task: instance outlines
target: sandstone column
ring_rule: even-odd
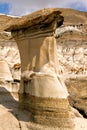
[[[71,111],[68,101],[67,96],[68,98],[68,93],[66,88],[64,84],[60,78],[58,74],[58,67],[56,46],[56,42],[54,36],[54,32],[56,28],[57,27],[61,25],[63,21],[63,17],[61,16],[59,11],[56,9],[44,9],[27,16],[25,16],[15,21],[16,22],[7,29],[11,30],[13,36],[17,42],[19,49],[21,58],[22,66],[22,76],[20,90],[19,94],[20,98],[20,106],[30,111],[32,115],[32,120],[37,123],[39,123],[45,125],[50,125],[60,127],[64,127],[68,128],[69,127],[73,127]]]

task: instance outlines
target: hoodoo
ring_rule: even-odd
[[[74,126],[73,119],[74,117],[72,113],[71,108],[68,101],[68,93],[65,85],[61,79],[59,75],[59,70],[58,66],[57,53],[56,40],[54,36],[55,29],[62,25],[63,21],[63,18],[58,10],[59,9],[44,9],[39,11],[38,11],[29,15],[25,16],[21,18],[15,19],[14,23],[11,24],[7,29],[7,31],[11,31],[13,36],[17,43],[19,48],[21,59],[21,64],[22,75],[20,89],[19,95],[20,97],[19,101],[20,103],[20,107],[30,111],[32,116],[32,121],[43,125],[54,126],[60,128],[73,128]]]

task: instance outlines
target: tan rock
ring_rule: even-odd
[[[14,65],[14,69],[20,69],[21,68],[21,64],[19,63],[15,64]]]
[[[29,75],[29,71],[27,74],[26,72],[24,76],[23,74],[23,79],[24,77],[26,82],[26,80],[30,80],[29,86],[28,84],[26,88],[25,86],[25,93],[29,93],[31,95],[38,97],[54,98],[67,98],[68,94],[67,90],[65,86],[62,82],[62,80],[60,83],[60,77],[57,78],[55,74],[54,77],[52,74],[40,73],[42,72],[37,73],[33,72]]]
[[[31,112],[32,116],[32,121],[43,125],[53,126],[61,128],[74,128],[74,124],[73,119],[74,117],[71,111],[71,109],[69,105],[67,97],[68,97],[68,93],[66,88],[63,82],[58,75],[58,69],[57,50],[56,41],[53,34],[54,34],[55,29],[62,24],[63,20],[63,18],[58,10],[59,9],[43,9],[27,16],[21,18],[15,21],[15,23],[11,25],[7,28],[8,31],[12,31],[13,36],[17,42],[19,48],[21,59],[22,78],[20,90],[19,94],[20,98],[19,100],[20,104],[20,107],[24,108]]]
[[[4,32],[0,32],[0,59],[5,60],[7,62],[9,69],[11,72],[13,79],[21,80],[20,79],[20,71],[22,71],[17,69],[18,64],[17,63],[21,64],[20,63],[20,57],[18,48],[16,43],[12,37],[10,32],[8,32],[2,31]],[[14,67],[14,66],[16,66],[16,71]]]
[[[0,60],[0,80],[3,81],[12,81],[13,80],[10,70],[6,61]]]
[[[84,77],[86,78],[87,73],[87,69],[86,58],[87,60],[86,51],[86,47],[87,37],[85,33],[87,32],[87,13],[74,10],[70,9],[56,9],[54,10],[55,14],[57,13],[55,11],[59,10],[61,11],[64,18],[63,26],[60,27],[57,32],[58,36],[59,36],[57,41],[58,47],[57,45],[58,51],[58,57],[55,58],[59,60],[59,63],[56,65],[53,60],[56,56],[53,57],[54,52],[52,46],[48,45],[47,46],[48,40],[50,44],[51,43],[53,34],[54,30],[55,30],[56,24],[53,24],[54,28],[50,28],[53,26],[49,26],[49,32],[48,29],[48,25],[50,25],[52,20],[56,15],[53,15],[53,11],[54,9],[49,9],[48,11],[46,10],[41,10],[37,12],[30,15],[25,16],[21,18],[16,18],[7,23],[4,27],[5,29],[12,30],[12,33],[15,39],[18,43],[22,60],[22,74],[23,78],[21,82],[23,82],[22,87],[21,85],[22,94],[25,90],[25,94],[21,95],[20,93],[20,101],[21,107],[24,107],[33,113],[34,122],[38,123],[42,123],[47,125],[51,122],[52,125],[58,123],[60,126],[56,128],[48,127],[41,125],[32,123],[31,124],[29,120],[26,124],[23,122],[22,126],[24,130],[26,126],[30,129],[47,130],[62,130],[60,129],[66,130],[70,130],[74,128],[68,128],[70,127],[64,128],[63,123],[67,124],[70,126],[73,126],[69,124],[71,123],[73,124],[70,117],[72,117],[73,116],[68,116],[68,117],[67,121],[66,118],[63,120],[63,113],[65,117],[66,116],[68,115],[62,112],[65,111],[71,111],[70,109],[65,107],[66,106],[65,104],[69,105],[68,104],[67,100],[64,100],[65,95],[67,98],[67,91],[64,87],[63,82],[61,85],[60,77],[59,78],[56,76],[58,72],[64,80],[69,78],[68,84],[67,84],[71,99],[70,101],[71,105],[77,108],[77,109],[84,110],[85,114],[87,113],[86,110],[87,109],[86,104],[86,97],[87,99],[86,90],[86,79],[84,82]],[[39,97],[43,96],[41,97],[47,96],[45,97],[50,96],[50,93],[45,93],[49,91],[48,90],[48,88],[46,92],[43,86],[48,84],[48,80],[50,85],[53,80],[53,79],[57,80],[61,86],[59,85],[62,90],[64,89],[63,94],[64,94],[62,102],[58,97],[55,104],[55,102],[53,99],[49,102],[50,98],[43,99]],[[84,130],[82,129],[87,130],[87,121],[82,118],[75,118],[75,120],[72,118],[72,119],[75,123],[75,130],[79,129]],[[55,119],[54,119],[55,115],[61,116],[62,118],[56,121],[56,123],[55,123]],[[36,86],[37,84],[41,85],[44,90],[42,94],[41,92],[41,88]],[[74,112],[76,116],[80,116],[78,112],[74,110]],[[46,76],[50,76],[51,74],[52,80],[51,82],[49,77],[48,79]],[[57,105],[54,110],[53,106],[58,103],[59,107]],[[40,83],[44,81],[45,78],[47,82],[42,84]],[[72,78],[76,79],[75,80],[74,82],[70,79]],[[53,51],[48,51],[51,46],[52,50]],[[53,88],[52,89],[48,86],[46,87],[49,87],[51,92],[52,92]],[[47,113],[46,113],[48,109],[48,111],[53,110],[47,114]],[[47,57],[52,58],[52,61],[47,58]],[[32,86],[30,89],[30,84],[34,84]],[[52,114],[52,120],[51,120],[50,115]],[[61,97],[61,96],[60,92],[58,95]],[[71,121],[67,123],[68,119]],[[48,117],[46,122],[45,118]],[[36,24],[40,24],[37,27]],[[46,105],[45,107],[44,108],[45,103],[46,101]],[[41,105],[41,108],[37,105]],[[46,106],[49,107],[46,110]],[[39,50],[35,48],[39,48],[40,52]],[[47,36],[50,37],[50,38],[47,38]],[[65,110],[63,107],[64,104]],[[59,22],[60,26],[61,22]],[[38,88],[38,92],[36,91]],[[37,95],[37,97],[35,96],[33,95]],[[61,109],[61,113],[59,110]],[[59,111],[60,113],[56,113]],[[41,114],[45,114],[41,116]],[[58,91],[55,93],[57,94]],[[34,31],[37,30],[37,32]],[[57,106],[58,109],[56,109]],[[51,39],[49,40],[46,39]],[[57,70],[56,72],[54,71]],[[23,91],[22,89],[23,86]],[[59,127],[62,126],[61,128]],[[43,109],[43,113],[42,112]]]
[[[29,28],[31,28],[36,25],[39,25],[39,27],[41,23],[42,25],[41,24],[42,28],[42,29],[46,27],[47,24],[48,26],[48,22],[50,24],[54,18],[56,19],[59,24],[59,22],[62,23],[63,19],[63,17],[60,17],[59,13],[60,15],[61,13],[58,8],[52,8],[54,9],[50,8],[46,9],[44,7],[44,9],[37,11],[29,15],[24,16],[20,18],[15,18],[14,21],[11,21],[10,24],[8,22],[6,29],[4,29],[8,31],[15,30],[31,27]],[[55,27],[57,26],[56,24]]]

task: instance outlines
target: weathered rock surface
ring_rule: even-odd
[[[49,26],[53,21],[55,19],[57,20],[55,24],[54,29],[59,25],[61,25],[62,21],[63,21],[63,17],[58,14],[62,14],[61,13],[58,8],[52,8],[54,9],[50,8],[48,9],[44,9],[40,10],[28,15],[24,16],[20,18],[18,18],[12,19],[15,21],[11,21],[10,25],[8,22],[6,29],[4,29],[8,31],[15,30],[19,30],[25,28],[30,28],[34,29],[31,27],[35,27],[35,25],[39,25],[38,27],[40,28],[41,26],[42,29],[47,27],[49,23]]]
[[[0,32],[4,30],[6,27],[6,26],[13,18],[9,16],[7,16],[3,14],[1,15],[0,16]]]
[[[59,72],[62,77],[64,78],[65,82],[70,94],[70,99],[69,97],[70,103],[71,105],[79,110],[84,116],[85,118],[87,115],[87,109],[86,104],[87,100],[86,99],[87,95],[86,93],[87,79],[86,81],[87,73],[87,59],[86,55],[87,45],[87,20],[86,22],[87,17],[87,13],[77,11],[69,10],[62,10],[62,13],[64,17],[64,21],[62,26],[56,30],[55,35],[55,36],[57,39],[57,44],[58,58],[60,66]],[[68,16],[67,14],[68,12]]]
[[[82,78],[70,79],[67,80],[66,83],[68,89],[70,94],[69,98],[71,106],[72,106],[78,110],[86,119],[87,117],[87,80],[86,79],[87,77],[83,78],[82,80]]]
[[[22,86],[24,85],[24,90],[22,87],[20,93],[25,93],[20,96],[20,103],[22,107],[27,109],[30,113],[24,110],[20,111],[17,106],[18,96],[19,95],[13,94],[18,91],[19,87],[14,83],[11,87],[10,83],[2,84],[2,81],[0,87],[4,86],[11,93],[9,94],[4,89],[0,88],[0,97],[1,95],[0,102],[1,103],[0,110],[2,112],[0,115],[0,124],[1,130],[5,129],[6,130],[10,129],[32,130],[62,130],[69,130],[73,129],[85,130],[87,129],[87,120],[82,117],[79,113],[80,112],[84,117],[87,117],[87,106],[86,108],[87,100],[86,102],[87,96],[86,92],[87,90],[86,86],[87,82],[86,79],[87,75],[87,71],[86,56],[87,47],[86,43],[87,41],[86,37],[87,29],[87,13],[82,12],[69,9],[50,9],[46,10],[41,10],[30,15],[24,16],[21,18],[11,18],[7,16],[5,18],[7,22],[6,24],[1,24],[0,29],[1,31],[6,30],[12,30],[13,37],[17,40],[22,60],[22,77],[24,82]],[[3,59],[7,62],[11,72],[13,79],[19,80],[20,71],[18,72],[20,68],[20,61],[18,51],[14,46],[15,42],[8,33],[0,33],[0,39],[2,39],[0,42],[1,46],[0,50],[1,56],[0,54],[1,59]],[[54,45],[51,39],[52,39],[53,33],[58,25],[58,28],[55,32],[54,36],[56,37],[57,47],[57,53],[55,47],[53,52],[53,46],[51,46],[50,41]],[[70,95],[69,98],[70,104],[67,99],[68,93],[63,81],[64,79]],[[51,87],[55,79],[57,79],[55,83],[55,89],[51,89],[47,84],[50,84]],[[71,108],[70,105],[76,108],[80,111],[79,112]],[[34,123],[30,121],[33,114],[33,119]],[[57,23],[52,21],[57,19]],[[40,87],[41,85],[43,90],[42,92]],[[5,120],[5,123],[3,124],[2,120]],[[13,119],[13,122],[10,126],[10,123]],[[62,12],[61,14],[63,17],[60,16],[60,11]],[[4,19],[0,19],[2,23]],[[6,43],[4,48],[3,43]],[[58,83],[59,88],[56,87]],[[10,118],[3,118],[5,116]],[[63,26],[60,26],[62,23],[63,22]],[[36,42],[38,45],[40,46],[36,46]],[[55,51],[55,55],[57,56],[53,56]],[[48,77],[50,73],[50,79]],[[44,126],[43,124],[47,125],[49,126]],[[64,16],[64,21],[62,20]],[[42,46],[42,41],[44,41]],[[10,95],[12,93],[13,97]],[[36,123],[40,123],[41,124],[36,124]],[[14,101],[13,96],[15,99]],[[52,98],[55,97],[56,99]],[[49,45],[46,44],[49,43]]]
[[[12,77],[11,73],[9,69],[9,67],[6,61],[2,60],[0,60],[0,81],[12,81],[13,80]],[[3,67],[2,68],[2,66],[3,66]]]
[[[54,35],[54,33],[55,29],[61,25],[63,21],[63,18],[58,10],[59,9],[44,9],[42,10],[25,17],[25,20],[23,17],[19,19],[13,24],[8,27],[7,30],[12,32],[12,35],[16,41],[18,45],[20,53],[22,65],[21,67],[22,73],[22,83],[20,89],[21,90],[23,90],[19,92],[20,99],[19,97],[20,107],[21,107],[31,112],[32,116],[32,121],[43,125],[59,127],[61,130],[62,126],[64,128],[74,128],[74,123],[73,118],[74,120],[74,115],[69,104],[68,99],[68,92],[65,86],[61,81],[60,77],[58,77],[58,70],[57,65],[58,67],[57,52],[56,41]]]
[[[6,32],[2,31],[4,32],[0,32],[0,61],[3,65],[1,65],[0,68],[1,69],[0,71],[0,75],[3,76],[3,78],[4,79],[6,77],[8,78],[8,81],[14,80],[17,79],[15,80],[20,80],[20,67],[14,67],[18,65],[16,64],[20,64],[20,57],[18,48],[16,43],[13,38],[12,39],[11,33]],[[8,76],[7,77],[6,74],[7,73]],[[4,77],[3,74],[5,75],[5,77]],[[4,71],[5,68],[5,73]],[[3,71],[3,73],[1,72],[2,71]],[[9,75],[8,73],[9,70]],[[10,74],[10,77],[8,77],[9,76]],[[3,66],[3,68],[1,67]]]
[[[18,102],[15,97],[15,100],[9,91],[7,91],[7,88],[5,89],[6,86],[4,84],[0,86],[1,87],[0,90],[0,112],[1,110],[0,115],[0,130],[16,130],[14,129],[19,130],[37,130],[35,129],[40,130],[62,130],[62,128],[50,127],[38,124],[31,122],[31,114],[27,111],[23,110],[19,110],[18,103]],[[75,115],[77,115],[77,117],[76,117],[74,121],[76,125],[75,124],[75,129],[73,130],[78,130],[76,129],[82,130],[86,130],[87,126],[86,120],[83,119],[85,118],[79,117],[78,116],[79,115],[78,112],[75,111]],[[2,92],[1,94],[1,90],[5,92],[6,93],[5,96]],[[48,103],[46,103],[47,101],[45,102],[46,108],[48,105]],[[63,129],[66,130],[72,130],[70,129]],[[60,108],[61,106],[63,104],[60,104]],[[51,103],[51,100],[48,102]],[[41,104],[42,103],[38,104],[41,105]],[[32,102],[33,103],[36,101]]]

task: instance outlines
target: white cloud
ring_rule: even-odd
[[[78,8],[78,4],[82,4],[86,9],[87,7],[87,0],[0,0],[0,2],[5,2],[10,4],[9,8],[10,6],[10,9],[9,14],[14,15],[22,15],[30,13],[33,11],[43,8],[50,7],[60,7],[62,8],[66,7],[64,8],[72,7],[72,4],[76,3],[77,4],[77,8]]]

